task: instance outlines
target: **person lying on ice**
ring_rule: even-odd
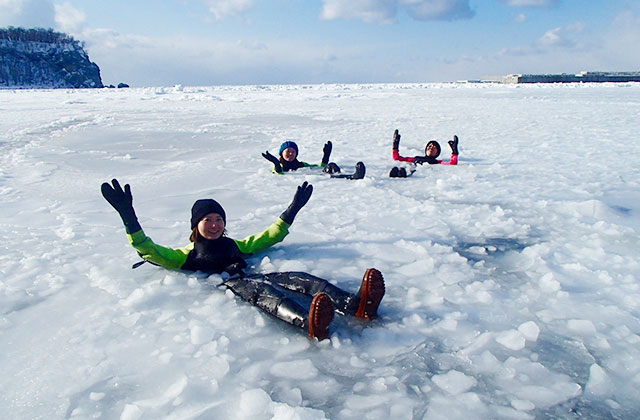
[[[401,136],[396,128],[393,137],[393,159],[396,161],[408,162],[416,164],[421,164],[425,163],[432,164],[453,165],[457,165],[458,159],[458,137],[454,135],[453,140],[447,141],[451,149],[452,152],[450,161],[438,160],[437,158],[441,152],[441,148],[438,142],[434,140],[429,141],[425,148],[425,156],[404,157],[399,154],[399,144]],[[401,167],[393,167],[390,172],[390,177],[405,177],[411,175],[406,173],[406,169]]]
[[[299,149],[296,143],[292,141],[286,141],[281,144],[279,151],[279,158],[272,155],[269,151],[265,151],[262,156],[274,165],[274,172],[280,174],[290,171],[294,171],[300,168],[307,167],[322,167],[326,173],[330,174],[332,178],[360,179],[364,178],[366,170],[363,162],[357,162],[354,174],[342,174],[339,166],[335,163],[329,161],[332,148],[332,142],[328,141],[323,147],[323,157],[320,164],[312,164],[298,160]]]
[[[305,182],[299,186],[291,203],[274,223],[263,232],[238,240],[226,236],[226,214],[222,206],[214,199],[199,199],[193,205],[191,211],[191,229],[190,244],[181,248],[169,248],[155,244],[144,232],[139,223],[132,204],[132,193],[128,183],[122,188],[117,180],[113,179],[110,183],[103,183],[101,187],[102,196],[118,211],[124,224],[128,240],[144,260],[166,268],[217,274],[227,273],[231,275],[223,284],[242,299],[258,307],[277,318],[307,331],[310,337],[321,340],[329,337],[329,326],[334,316],[334,311],[366,320],[377,318],[377,310],[385,292],[383,275],[375,268],[366,269],[359,291],[353,295],[320,278],[304,272],[279,272],[264,274],[246,274],[243,270],[247,265],[244,256],[264,250],[283,240],[287,235],[297,213],[309,200],[313,190],[313,186]],[[312,301],[308,306],[290,297],[291,292]]]

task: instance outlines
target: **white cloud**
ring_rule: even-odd
[[[609,29],[602,33],[602,47],[599,52],[602,63],[599,69],[606,70],[631,71],[637,71],[640,67],[640,50],[637,45],[640,45],[640,16],[634,14],[630,9],[619,14],[613,21]]]
[[[320,17],[327,20],[342,19],[355,19],[370,23],[378,22],[383,23],[391,23],[395,21],[396,7],[396,0],[323,0],[323,9]]]
[[[563,29],[559,27],[548,31],[540,38],[537,41],[538,44],[542,46],[548,46],[552,47],[557,46],[572,46],[568,39],[564,38],[563,33]]]
[[[50,0],[0,0],[0,26],[11,26],[29,28],[37,27],[50,28],[54,28],[54,9]]]
[[[328,20],[341,19],[350,19],[361,20],[368,23],[391,23],[395,22],[398,9],[404,9],[408,15],[417,20],[451,20],[471,18],[474,14],[469,5],[469,0],[323,0],[323,7],[321,18]]]
[[[475,13],[471,10],[468,0],[400,0],[399,4],[406,9],[411,16],[417,20],[448,20],[467,19],[473,17]]]
[[[527,21],[527,18],[525,14],[520,14],[515,17],[515,22],[519,23],[523,23]]]
[[[64,32],[73,34],[79,32],[83,26],[86,20],[86,14],[82,11],[74,7],[68,2],[60,5],[56,4],[54,7],[55,13],[55,20],[58,26],[58,28]]]
[[[209,9],[214,15],[217,20],[221,19],[225,17],[234,16],[239,15],[251,9],[253,5],[253,0],[204,0],[209,5]]]
[[[506,0],[507,5],[514,7],[549,7],[556,6],[559,2],[559,0]]]
[[[575,48],[584,44],[581,41],[580,37],[584,30],[584,24],[580,23],[569,25],[552,29],[548,31],[540,38],[536,41],[536,45],[541,47],[564,48]]]

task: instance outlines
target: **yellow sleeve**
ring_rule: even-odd
[[[126,234],[130,243],[138,252],[142,258],[166,268],[173,269],[180,269],[186,261],[188,255],[193,248],[194,244],[192,243],[182,248],[175,249],[162,246],[155,244],[152,239],[145,235],[142,229],[132,234]]]
[[[275,222],[264,231],[258,234],[251,235],[241,240],[235,240],[236,243],[240,251],[244,254],[250,254],[262,251],[283,240],[289,233],[288,229],[290,225],[281,219],[279,217],[276,222]]]

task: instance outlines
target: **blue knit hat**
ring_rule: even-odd
[[[281,156],[284,150],[290,147],[294,149],[296,153],[297,156],[298,152],[298,147],[296,143],[292,141],[286,141],[282,143],[279,150],[279,155]]]

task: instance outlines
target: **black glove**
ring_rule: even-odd
[[[448,143],[450,146],[452,151],[452,155],[458,155],[458,139],[457,135],[453,135],[453,140],[448,141]]]
[[[413,162],[415,164],[419,164],[421,165],[425,163],[432,164],[436,164],[440,163],[440,161],[433,157],[425,156],[415,156]]]
[[[313,186],[309,184],[306,180],[303,184],[297,187],[297,190],[291,203],[289,206],[280,216],[281,219],[290,225],[292,224],[295,217],[299,211],[309,200],[311,196],[313,190]]]
[[[101,191],[103,196],[114,208],[119,214],[125,226],[127,233],[130,234],[134,233],[142,229],[137,219],[132,203],[132,195],[129,184],[125,184],[124,191],[117,180],[113,178],[112,182],[113,186],[108,183],[103,183],[101,186]]]
[[[398,131],[397,128],[394,132],[393,139],[393,150],[398,150],[399,148],[399,144],[401,136]]]
[[[247,267],[247,262],[240,258],[238,258],[237,261],[227,266],[223,271],[228,273],[231,276],[244,274],[243,269]]]
[[[332,143],[331,141],[327,141],[324,146],[323,148],[323,152],[322,165],[326,165],[329,163],[331,151],[332,151]]]
[[[274,168],[277,173],[282,173],[283,171],[280,161],[276,157],[272,155],[267,151],[264,153],[262,153],[262,156],[274,164]]]
[[[333,174],[340,173],[341,171],[340,167],[335,163],[334,162],[330,162],[327,166],[324,167],[323,171],[324,173]]]

